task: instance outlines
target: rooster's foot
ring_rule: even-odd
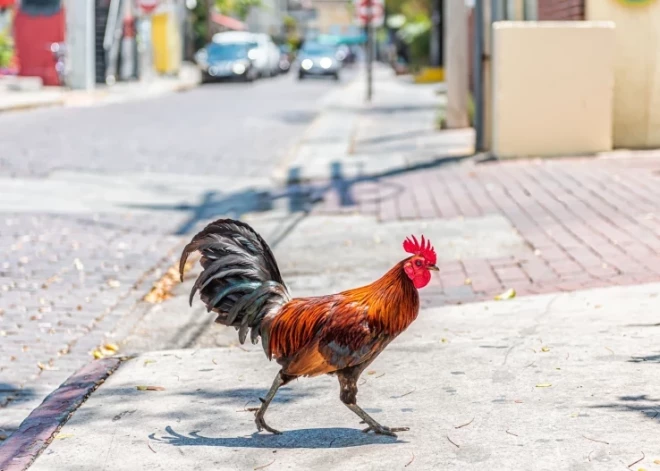
[[[376,434],[392,436],[393,437],[397,437],[396,432],[410,431],[409,427],[394,427],[392,428],[384,426],[379,425],[377,426],[369,426],[362,431],[365,433],[372,431]]]
[[[256,414],[255,421],[258,431],[260,432],[264,430],[277,435],[282,434],[282,432],[271,427],[266,423],[263,416],[259,414]]]

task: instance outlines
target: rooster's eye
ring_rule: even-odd
[[[422,264],[421,261],[417,260],[415,263],[415,264],[417,267],[421,267]]]

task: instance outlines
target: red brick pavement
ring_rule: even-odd
[[[505,258],[450,261],[441,263],[441,276],[430,294],[440,297],[443,302],[460,302],[491,298],[495,294],[512,287],[521,295],[660,281],[660,156],[610,159],[582,159],[500,162],[477,165],[456,165],[416,171],[385,178],[335,185],[326,192],[324,201],[313,210],[318,213],[357,212],[374,215],[381,221],[404,219],[479,217],[490,214],[500,214],[508,219],[528,245],[529,249]],[[345,194],[339,195],[337,188],[344,188]]]

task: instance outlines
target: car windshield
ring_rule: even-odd
[[[209,59],[214,60],[229,60],[246,58],[250,49],[256,47],[256,44],[250,43],[234,43],[230,44],[212,44],[207,47],[207,51]]]
[[[312,56],[333,56],[335,53],[335,48],[331,46],[319,44],[309,44],[304,46],[302,50],[304,54]]]

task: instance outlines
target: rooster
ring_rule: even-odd
[[[239,340],[243,345],[249,333],[253,345],[260,340],[268,360],[275,359],[281,367],[255,416],[258,431],[266,430],[275,434],[281,433],[267,424],[264,417],[266,410],[280,387],[299,377],[311,377],[326,374],[336,375],[340,382],[340,400],[368,426],[364,431],[393,436],[397,432],[410,430],[406,427],[391,428],[381,425],[356,403],[358,377],[386,347],[416,319],[419,309],[418,290],[429,283],[432,271],[437,271],[435,250],[422,235],[420,242],[413,236],[403,241],[403,248],[410,256],[398,263],[381,278],[366,286],[331,295],[305,298],[290,298],[271,249],[259,234],[244,222],[228,219],[220,219],[210,224],[195,236],[183,251],[180,262],[181,278],[189,255],[198,250],[203,270],[195,282],[190,294],[191,305],[197,291],[209,311],[217,313],[216,322],[237,329]]]

